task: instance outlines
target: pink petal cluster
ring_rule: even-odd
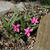
[[[31,18],[31,23],[35,24],[39,23],[37,19],[36,19],[34,16],[32,20]]]
[[[32,32],[32,29],[29,29],[29,27],[25,28],[27,29],[23,29],[25,30],[25,34],[28,36],[30,36],[30,32]]]
[[[12,24],[12,25],[14,29],[14,31],[15,31],[19,32],[19,28],[20,24],[14,25],[16,24]]]

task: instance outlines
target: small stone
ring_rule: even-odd
[[[31,47],[31,50],[34,48],[32,47]]]
[[[30,42],[28,41],[27,40],[26,45],[30,45]]]
[[[13,13],[8,13],[8,17],[12,17],[13,15]]]
[[[36,11],[33,12],[36,13]]]
[[[42,13],[42,11],[39,11],[39,13]]]
[[[36,37],[32,37],[32,39],[36,39]]]
[[[3,45],[3,42],[0,41],[0,44]]]
[[[15,47],[15,45],[16,44],[12,43],[12,46]]]
[[[10,2],[8,2],[0,1],[0,16],[3,16],[5,13],[14,11],[15,5]],[[11,10],[10,11],[10,9],[11,9]]]
[[[8,43],[5,43],[6,46],[9,46]]]

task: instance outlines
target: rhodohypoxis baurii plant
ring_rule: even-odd
[[[7,19],[6,21],[7,17],[5,18],[3,15],[1,18],[3,22],[3,26],[5,31],[4,32],[5,35],[8,34],[10,35],[10,39],[13,40],[17,39],[21,39],[21,37],[24,37],[26,35],[28,37],[32,35],[34,34],[33,30],[34,31],[36,28],[37,30],[38,24],[36,24],[40,22],[36,19],[35,15],[37,14],[33,15],[35,14],[34,13],[33,10],[34,12],[33,8],[33,6],[31,11],[29,11],[26,9],[27,10],[23,13],[17,10],[19,9],[16,8],[12,17],[13,18],[9,18],[8,16],[8,22]],[[37,15],[37,16],[38,16],[39,15]],[[17,24],[17,25],[16,26],[16,24]],[[15,37],[14,38],[14,36],[15,36]],[[33,33],[33,34],[32,34],[32,33]]]
[[[24,32],[26,33],[23,33],[29,37],[32,31],[33,31],[32,27],[31,30],[28,26],[25,30],[25,26],[24,28]],[[20,24],[14,25],[16,24],[12,24],[12,25],[14,29],[15,30],[13,31],[20,32],[19,26],[20,28],[21,28],[24,26],[21,27],[20,26]],[[36,24],[40,22],[34,17],[32,18],[34,19],[30,19],[31,21],[30,25],[31,27],[31,23]],[[24,24],[24,23],[23,22],[23,24]],[[23,30],[22,29],[22,31],[23,31]]]
[[[7,33],[7,32],[10,33],[10,35],[13,35],[11,36],[11,39],[13,38],[14,39],[15,38],[15,39],[18,39],[25,36],[25,35],[28,37],[31,36],[32,33],[33,32],[34,35],[34,32],[33,31],[35,27],[36,28],[35,23],[37,25],[37,23],[39,23],[39,21],[36,19],[36,17],[34,17],[32,18],[32,15],[30,16],[30,15],[28,15],[27,10],[24,15],[21,15],[17,13],[14,13],[14,16],[8,21],[8,23],[3,19],[3,22],[6,22],[4,25],[4,26],[7,25],[6,27],[4,27],[6,31],[8,31],[6,32]],[[32,21],[30,22],[30,21]],[[18,24],[16,25],[16,24]],[[15,37],[14,36],[15,35]],[[32,13],[33,14],[33,13]],[[2,17],[3,18],[3,17]]]
[[[14,25],[16,24],[12,24],[12,25],[14,29],[14,31],[20,32],[19,31],[20,29],[19,28],[20,24]]]
[[[28,26],[25,30],[24,28],[25,32],[25,34],[28,36],[30,36],[30,32],[34,31],[31,29],[30,30]]]
[[[34,17],[32,18],[34,19],[30,19],[32,24],[36,24],[39,23],[37,19]]]

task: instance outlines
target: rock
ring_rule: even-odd
[[[14,11],[15,5],[9,2],[4,1],[0,1],[0,16],[1,16],[8,12],[13,11]]]
[[[20,11],[24,11],[24,9],[26,9],[23,3],[21,2],[17,4],[12,4],[14,3],[4,1],[0,1],[0,16],[3,16],[5,13],[14,11],[14,10],[17,6],[19,12]]]
[[[50,50],[50,13],[46,14],[48,15],[42,17],[40,22],[39,27],[37,33],[38,33],[37,36],[36,41],[32,50],[34,49],[35,50]]]
[[[40,22],[39,27],[37,32],[42,34],[43,33],[47,32],[48,34],[47,30],[48,31],[50,32],[50,13],[49,13],[45,16],[43,16]]]
[[[17,7],[19,11],[24,11],[26,9],[24,5],[25,4],[21,2],[17,4],[16,3],[16,7]]]

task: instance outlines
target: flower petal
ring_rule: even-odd
[[[14,31],[16,31],[16,27],[14,27]]]
[[[28,33],[27,36],[30,36],[30,33]]]
[[[34,23],[35,21],[33,19],[31,23]]]
[[[34,22],[36,19],[34,16],[33,18]]]
[[[19,28],[16,28],[16,31],[19,32]]]
[[[34,29],[30,29],[30,32],[34,31],[32,30]]]
[[[17,24],[16,27],[19,27],[20,25],[21,24]]]
[[[15,24],[12,24],[13,27],[15,27]]]
[[[29,27],[27,27],[27,30],[29,30]]]
[[[37,18],[35,22],[38,23],[39,23],[37,20]]]

